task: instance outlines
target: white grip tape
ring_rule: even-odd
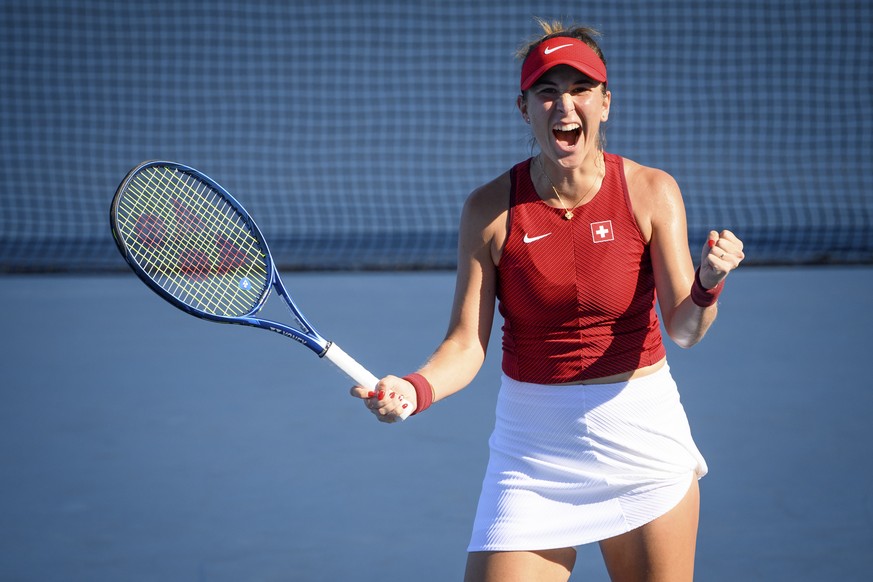
[[[354,381],[359,385],[370,390],[375,390],[378,379],[369,371],[343,350],[335,343],[331,343],[325,352],[323,356],[325,358],[335,365]],[[407,408],[400,415],[401,420],[405,420],[413,412]]]

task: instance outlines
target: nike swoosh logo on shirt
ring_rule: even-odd
[[[551,235],[552,234],[551,232],[545,234],[533,237],[530,237],[526,232],[523,239],[524,244],[528,244],[544,238]]]
[[[572,44],[563,44],[565,45],[560,45],[556,47],[546,47],[544,50],[544,55],[548,55],[560,49],[567,47],[572,46]]]

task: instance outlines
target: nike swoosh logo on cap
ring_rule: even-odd
[[[560,45],[556,47],[546,47],[544,50],[544,55],[548,55],[560,49],[567,47],[572,46],[572,44],[563,44],[565,45]]]
[[[537,241],[551,235],[552,233],[551,232],[545,234],[533,237],[530,237],[526,232],[523,238],[523,243],[528,244]]]

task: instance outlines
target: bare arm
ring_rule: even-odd
[[[505,234],[507,178],[505,175],[472,193],[464,205],[459,231],[458,266],[454,299],[446,337],[419,371],[432,385],[434,402],[465,388],[478,372],[485,358],[494,318],[497,279],[496,260]],[[392,374],[380,380],[375,397],[371,397],[363,387],[352,387],[351,395],[364,399],[371,410],[381,420],[393,423],[401,412],[404,403],[414,408],[417,403],[415,390],[410,383]]]
[[[462,215],[459,237],[458,269],[454,300],[446,337],[419,373],[428,378],[434,389],[434,401],[444,398],[466,387],[473,379],[480,369],[486,354],[494,316],[496,292],[496,267],[493,260],[494,229],[496,217],[487,192],[474,194],[466,203]]]
[[[688,244],[686,213],[680,190],[674,179],[661,171],[632,164],[628,178],[638,222],[644,235],[649,237],[658,300],[665,329],[675,343],[684,348],[692,347],[703,338],[717,316],[717,304],[702,308],[691,300],[691,287],[694,282],[695,272]],[[700,258],[700,280],[704,288],[709,289],[721,282],[744,258],[742,241],[729,231],[725,230],[720,233],[712,231],[703,246]]]

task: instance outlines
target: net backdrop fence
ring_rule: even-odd
[[[469,191],[535,152],[529,131],[515,108],[519,66],[513,54],[520,41],[537,33],[533,17],[568,19],[602,29],[614,104],[607,128],[607,150],[672,173],[684,191],[694,255],[709,228],[731,228],[746,240],[750,263],[873,263],[873,3],[866,0],[613,1],[607,2],[425,0],[213,1],[31,0],[0,3],[0,272],[125,270],[110,235],[107,214],[111,197],[128,170],[145,159],[166,159],[193,166],[215,178],[252,212],[283,269],[452,269],[456,263],[456,230],[462,204]]]

